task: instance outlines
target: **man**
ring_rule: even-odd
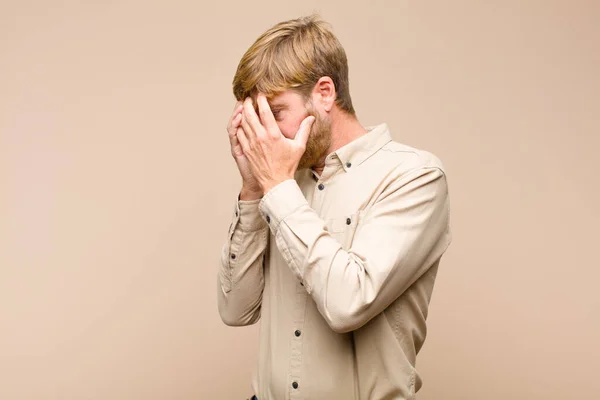
[[[238,100],[228,125],[231,152],[243,179],[225,245],[222,250],[218,282],[218,307],[222,321],[231,326],[253,325],[261,318],[258,366],[252,380],[253,399],[266,400],[300,399],[349,400],[413,399],[423,383],[415,368],[416,356],[425,340],[427,310],[440,260],[451,240],[447,183],[443,167],[435,155],[393,141],[386,123],[364,128],[358,120],[349,94],[347,55],[325,22],[314,16],[281,22],[260,36],[241,59],[232,85]]]

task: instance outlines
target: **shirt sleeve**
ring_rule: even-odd
[[[239,200],[239,194],[225,244],[221,250],[219,272],[217,278],[218,308],[221,318],[225,324],[232,326],[241,326],[253,324],[259,320],[264,286],[264,260],[265,252],[268,246],[269,232],[267,223],[263,220],[258,207],[260,199],[254,200]]]
[[[327,232],[325,223],[308,204],[295,180],[286,180],[270,190],[261,200],[259,206],[260,212],[270,217],[270,228],[273,232],[277,246],[289,266],[314,300],[320,312],[333,330],[337,332],[347,332],[360,328],[395,300],[442,256],[451,241],[448,192],[445,174],[439,167],[420,167],[402,174],[385,188],[358,223],[351,247],[347,250]]]

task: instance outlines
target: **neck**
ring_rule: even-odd
[[[311,168],[320,175],[325,167],[325,160],[327,156],[341,147],[349,143],[368,132],[368,130],[364,127],[362,125],[355,116],[352,116],[335,108],[331,112],[330,116],[331,120],[331,143],[330,147],[315,166]]]

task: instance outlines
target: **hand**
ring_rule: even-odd
[[[242,118],[243,103],[239,100],[235,106],[234,110],[227,126],[227,129],[231,147],[231,152],[243,180],[243,187],[242,192],[251,194],[254,193],[262,193],[262,190],[253,174],[248,161],[237,138],[237,132],[243,129],[240,125]]]
[[[279,129],[266,98],[262,93],[257,96],[260,120],[254,109],[252,100],[249,96],[244,102],[241,122],[242,130],[237,130],[237,137],[253,175],[265,194],[273,187],[287,179],[293,179],[301,158],[304,153],[312,124],[315,118],[311,115],[303,120],[293,140],[286,138]]]

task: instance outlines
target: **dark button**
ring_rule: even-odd
[[[348,225],[352,224],[351,223],[351,218],[347,218],[346,223]]]
[[[231,254],[231,258],[234,259],[236,258],[236,255],[235,254]]]
[[[301,331],[299,330],[297,330],[294,332],[296,337],[299,337],[301,335]]]
[[[270,218],[267,214],[266,219],[267,223],[270,223]]]
[[[300,282],[301,286],[305,286],[304,285],[301,281],[301,284]]]
[[[296,389],[298,388],[298,384],[297,382],[293,382],[292,385],[293,388]]]
[[[323,190],[325,186],[322,184],[322,183],[318,185],[318,188],[321,190]]]
[[[238,211],[237,212],[236,210],[235,215],[238,216]]]
[[[346,165],[348,168],[351,167],[352,163],[351,165],[351,162],[347,162]]]

